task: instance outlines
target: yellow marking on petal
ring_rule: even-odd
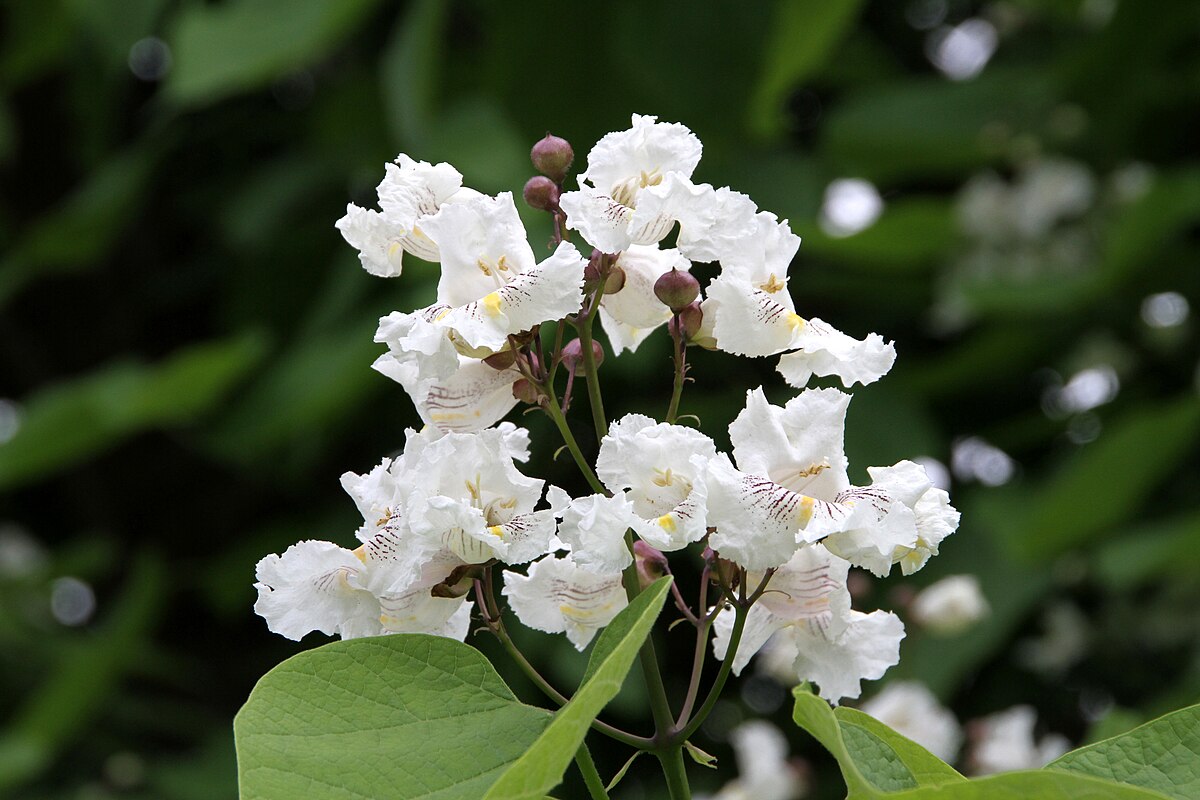
[[[503,526],[499,525],[493,525],[488,527],[488,532],[493,535],[502,540],[505,538],[505,534]]]
[[[486,311],[491,316],[496,316],[500,313],[502,301],[500,295],[496,292],[491,292],[481,300],[482,305]]]
[[[365,564],[366,562],[366,558],[365,545],[363,545],[352,551],[355,556],[361,561]]]
[[[671,513],[658,517],[657,524],[669,533],[673,533],[677,528],[677,524]]]
[[[804,496],[801,501],[799,512],[800,524],[801,527],[806,526],[813,516],[814,508],[816,502],[814,498],[808,496]]]
[[[387,255],[389,259],[394,258],[398,252],[403,248],[399,242],[392,242],[387,249]]]
[[[806,324],[805,320],[795,312],[789,312],[786,318],[786,321],[789,327],[796,333],[800,332]]]
[[[447,316],[451,312],[451,308],[446,308],[441,311],[435,316],[433,321],[436,322],[441,320]]]

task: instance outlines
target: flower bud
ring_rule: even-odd
[[[534,145],[531,151],[531,161],[537,170],[555,183],[562,183],[571,164],[574,156],[572,146],[564,139],[548,133],[545,137]]]
[[[634,553],[640,587],[644,589],[660,577],[667,573],[669,566],[668,560],[662,552],[639,539],[634,542]]]
[[[562,361],[568,368],[573,370],[577,369],[582,360],[582,342],[577,338],[567,343],[563,348],[561,353]],[[600,343],[593,339],[592,343],[592,347],[594,362],[597,366],[601,364],[605,355],[603,347]]]
[[[496,370],[501,371],[509,369],[515,363],[516,357],[516,353],[512,349],[508,349],[497,352],[492,355],[482,359],[484,363]]]
[[[610,271],[604,287],[604,294],[614,294],[618,292],[625,286],[626,280],[626,275],[624,270],[620,267],[614,265]]]
[[[512,390],[513,396],[518,400],[533,405],[539,405],[543,402],[544,398],[539,388],[527,379],[521,378],[512,384]]]
[[[688,342],[692,340],[700,330],[703,319],[703,313],[698,302],[693,302],[679,311],[667,324],[672,337],[682,337],[683,341]]]
[[[689,273],[673,268],[658,278],[654,285],[654,292],[657,298],[674,312],[679,312],[692,303],[698,298],[700,288],[697,280]]]
[[[557,209],[559,200],[559,187],[548,178],[540,175],[529,179],[523,188],[523,196],[526,203],[533,208],[544,211],[552,211]]]

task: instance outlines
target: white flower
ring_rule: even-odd
[[[1071,749],[1069,741],[1060,735],[1052,734],[1045,736],[1039,741],[1035,741],[1034,730],[1037,720],[1036,712],[1031,706],[1020,705],[975,721],[971,725],[974,742],[970,756],[973,774],[985,775],[1009,771],[1041,768]]]
[[[548,493],[551,507],[561,511],[562,520],[556,535],[570,547],[572,561],[582,569],[601,574],[621,573],[634,559],[625,542],[625,533],[633,524],[635,517],[632,504],[622,492],[610,497],[597,494],[571,500],[562,490],[552,486]]]
[[[692,264],[675,249],[662,250],[655,246],[632,245],[623,251],[615,264],[625,273],[625,284],[618,292],[602,295],[600,317],[615,354],[627,349],[632,352],[655,329],[672,318],[672,312],[654,295],[654,285],[658,278],[673,268],[683,271],[689,271]]]
[[[401,274],[404,250],[425,260],[436,262],[439,258],[438,248],[425,234],[419,224],[427,217],[436,213],[445,202],[477,195],[473,190],[462,189],[462,175],[449,164],[430,165],[426,162],[417,162],[402,153],[394,163],[386,165],[386,175],[377,190],[382,213],[349,204],[346,215],[335,224],[346,241],[359,250],[362,266],[371,274],[383,277],[394,277]]]
[[[708,489],[712,498],[708,522],[717,529],[709,541],[722,555],[749,569],[764,569],[785,563],[799,543],[822,541],[830,551],[882,577],[898,560],[906,573],[921,567],[944,537],[957,526],[958,513],[948,503],[948,495],[932,486],[922,466],[906,461],[889,468],[868,468],[874,482],[868,487],[849,486],[843,443],[845,414],[851,396],[834,389],[805,390],[781,408],[768,403],[761,388],[748,393],[746,406],[729,428],[737,469],[724,454],[710,463]]]
[[[828,514],[828,503],[849,486],[843,440],[845,415],[850,396],[833,389],[804,391],[781,408],[768,403],[761,388],[748,392],[746,406],[729,428],[737,470],[724,454],[711,463],[709,473],[710,510],[708,523],[718,528],[709,541],[722,556],[753,570],[775,567],[787,562],[803,539],[802,532],[817,513]]]
[[[806,784],[788,760],[788,741],[778,728],[763,720],[754,720],[742,724],[733,730],[730,736],[740,777],[724,786],[711,800],[795,800],[806,792]]]
[[[884,689],[862,705],[860,710],[925,748],[934,755],[946,762],[953,762],[962,743],[962,731],[953,713],[941,705],[925,685],[914,681],[894,681],[887,684]]]
[[[865,614],[852,610],[845,582],[849,564],[818,545],[805,545],[771,579],[767,591],[749,610],[733,666],[736,675],[769,640],[777,658],[784,652],[791,661],[791,676],[798,680],[817,683],[821,697],[835,703],[843,697],[858,698],[862,679],[878,679],[899,660],[899,644],[904,635],[904,626],[896,615],[881,611]],[[735,619],[728,611],[719,615],[714,623],[714,656],[725,659]],[[757,585],[763,575],[750,572],[747,583]]]
[[[626,492],[635,514],[631,524],[638,536],[657,549],[667,551],[678,550],[703,537],[707,529],[706,505],[707,501],[706,471],[708,463],[717,455],[712,440],[694,429],[655,421],[643,415],[630,414],[613,424],[602,441],[596,463],[597,475],[607,488],[614,493]]]
[[[657,117],[634,115],[630,130],[606,134],[589,152],[587,169],[579,175],[580,191],[563,193],[559,201],[571,227],[579,231],[588,242],[605,253],[618,253],[633,244],[655,244],[670,232],[679,214],[672,206],[689,200],[679,192],[691,186],[688,180],[700,159],[702,148],[700,141],[684,126],[674,123],[657,123]]]
[[[465,639],[471,610],[464,598],[433,597],[429,589],[446,578],[457,563],[443,559],[428,563],[416,582],[399,589],[392,581],[392,551],[373,549],[371,541],[354,552],[328,542],[309,540],[292,545],[282,556],[267,555],[256,566],[258,599],[254,608],[272,631],[297,641],[313,630],[347,639],[396,632],[419,632]]]
[[[942,579],[923,589],[912,602],[911,611],[914,620],[923,627],[940,634],[955,634],[966,630],[989,613],[989,606],[982,593],[978,579],[973,575],[953,575]]]
[[[527,576],[505,570],[503,592],[516,615],[526,626],[549,633],[565,633],[576,649],[582,651],[600,629],[609,623],[626,606],[627,601],[620,574],[602,575],[578,568],[569,557],[559,558],[551,555],[536,562],[529,567]]]
[[[448,311],[447,307],[435,305],[415,312],[394,312],[381,318],[374,340],[388,345],[388,353],[375,362],[375,368],[398,381],[400,373],[416,385],[430,381],[446,381],[453,377],[461,366],[460,355],[452,337],[444,326],[437,323]]]
[[[737,355],[764,356],[782,353],[777,369],[789,384],[798,388],[804,387],[813,375],[837,375],[847,388],[855,383],[869,384],[888,372],[895,360],[894,346],[873,333],[863,340],[856,340],[817,318],[805,319],[795,312],[793,302],[778,276],[778,282],[757,286],[748,279],[734,274],[723,274],[709,284],[703,309],[706,316],[712,315],[712,331],[717,348]]]
[[[423,542],[426,554],[445,548],[467,563],[483,563],[496,558],[508,563],[524,563],[550,551],[555,529],[554,512],[548,509],[535,511],[545,482],[522,475],[514,466],[514,434],[506,429],[488,429],[471,434],[448,433],[425,443],[406,478],[412,488],[408,500],[408,524],[415,538]]]
[[[400,383],[412,399],[422,420],[440,430],[450,432],[471,432],[490,427],[505,416],[518,403],[512,392],[512,385],[522,377],[516,369],[497,370],[478,360],[458,356],[458,369],[447,379],[421,378],[421,369],[412,359],[400,359],[390,352],[379,357],[372,365],[374,369]]]

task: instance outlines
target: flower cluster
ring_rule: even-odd
[[[837,376],[844,387],[874,382],[891,368],[895,350],[876,333],[859,340],[797,312],[788,289],[788,268],[801,242],[786,223],[736,191],[691,181],[703,148],[686,127],[635,114],[630,129],[605,135],[592,149],[574,191],[562,185],[574,155],[566,142],[550,135],[533,149],[534,164],[543,173],[524,187],[527,203],[552,215],[556,232],[553,253],[538,262],[510,193],[488,196],[464,187],[457,169],[399,157],[378,186],[378,211],[350,205],[337,226],[371,275],[400,276],[404,252],[442,267],[431,304],[381,318],[375,340],[387,347],[373,367],[404,386],[426,427],[409,434],[402,453],[363,475],[346,474],[342,481],[363,514],[357,550],[309,540],[259,562],[257,610],[275,632],[297,639],[312,630],[349,637],[416,631],[465,638],[473,605],[493,631],[504,624],[492,580],[502,564],[502,597],[524,625],[565,636],[580,650],[624,607],[641,574],[670,569],[666,552],[703,551],[702,587],[694,611],[677,595],[679,607],[704,636],[713,628],[713,653],[738,672],[766,642],[789,659],[796,680],[813,680],[829,700],[859,696],[861,679],[878,679],[897,659],[904,628],[894,613],[854,611],[846,581],[852,566],[881,575],[919,570],[959,522],[947,495],[912,461],[868,469],[869,485],[852,485],[843,443],[849,395],[835,388],[805,389],[813,376]],[[708,435],[677,422],[688,345],[749,357],[779,356],[776,369],[797,393],[782,405],[772,404],[761,387],[748,392],[745,406],[729,426],[732,453],[720,453]],[[661,328],[675,343],[675,394],[665,421],[633,413],[608,424],[598,398],[596,364],[604,351],[590,336],[597,316],[614,354],[633,350]],[[594,493],[577,497],[517,471],[528,455],[527,432],[501,420],[522,401],[553,417]],[[584,460],[563,415],[577,370],[586,376],[600,448],[594,466]],[[702,289],[689,272],[696,262],[718,264],[717,276]],[[556,378],[561,364],[568,368],[567,395],[561,398]],[[573,230],[592,248],[585,257],[569,239]],[[580,339],[562,342],[571,328]]]

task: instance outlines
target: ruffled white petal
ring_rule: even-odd
[[[858,698],[861,692],[861,681],[880,679],[888,669],[899,662],[899,645],[905,634],[903,624],[894,613],[877,611],[867,614],[850,610],[844,630],[834,638],[816,626],[796,626],[788,630],[794,631],[798,653],[794,666],[798,679],[815,682],[820,696],[835,704],[843,698]]]
[[[744,472],[769,478],[791,491],[821,499],[831,499],[839,492],[849,487],[847,472],[848,465],[844,452],[844,424],[850,396],[835,389],[809,390],[799,394],[782,407],[769,404],[761,387],[747,393],[746,406],[729,427],[730,439],[738,468]]]
[[[748,196],[724,187],[716,189],[707,184],[692,184],[675,175],[665,180],[674,199],[674,215],[681,224],[676,246],[691,260],[704,262],[721,261],[724,268],[725,260],[734,256],[757,231],[755,219],[757,208]]]
[[[359,251],[359,262],[368,273],[380,277],[397,277],[402,273],[403,241],[404,235],[382,215],[376,211],[349,204],[345,215],[336,222],[335,226],[341,233],[346,242]]]
[[[789,560],[798,548],[797,537],[812,517],[816,502],[813,498],[793,492],[767,478],[738,471],[723,453],[709,463],[707,484],[709,495],[707,523],[717,529],[710,538],[710,546],[724,557],[749,569],[760,570],[780,566]]]
[[[786,291],[772,293],[755,287],[745,280],[722,275],[709,284],[706,295],[712,303],[712,328],[718,349],[738,355],[749,356],[768,356],[795,348],[799,333],[804,326],[804,320],[793,311],[791,298]]]
[[[754,655],[758,653],[773,635],[787,626],[789,622],[772,614],[763,607],[756,604],[748,610],[746,620],[732,666],[733,673],[738,676]],[[717,659],[723,661],[726,657],[731,638],[735,617],[733,608],[725,608],[713,622],[713,653]]]
[[[576,649],[582,651],[600,629],[609,623],[627,603],[620,574],[600,575],[579,568],[570,559],[549,556],[530,565],[527,576],[505,570],[503,593],[516,615],[526,626],[549,633],[565,633]]]
[[[449,309],[443,306],[432,306],[410,313],[394,312],[381,319],[375,337],[375,342],[387,344],[388,350],[388,368],[394,372],[401,365],[411,365],[403,368],[413,381],[442,381],[451,379],[460,366],[459,354],[445,328],[437,323]]]
[[[632,505],[623,493],[608,497],[600,493],[572,500],[562,512],[562,521],[558,529],[558,537],[571,547],[571,560],[581,568],[592,572],[611,575],[623,571],[634,559],[626,544],[624,535],[635,519]]]
[[[859,383],[865,385],[876,381],[890,370],[896,358],[894,345],[875,333],[870,334],[863,340],[857,340],[833,328],[819,319],[813,318],[799,324],[789,349],[797,350],[781,356],[777,369],[789,385],[803,389],[814,374],[820,376],[837,375],[846,387]]]
[[[461,306],[481,298],[534,265],[535,259],[510,192],[493,197],[483,196],[463,202],[444,205],[437,214],[424,220],[421,227],[438,246],[441,254],[442,270],[437,297],[439,303],[453,307]]]
[[[802,240],[792,232],[786,220],[782,222],[771,212],[758,212],[753,218],[748,230],[743,229],[741,236],[727,235],[722,244],[722,252],[719,258],[722,268],[722,274],[745,280],[752,285],[769,293],[786,292],[787,275],[790,265],[800,246]]]
[[[606,133],[589,152],[587,169],[578,175],[581,183],[586,182],[612,196],[618,196],[632,182],[639,182],[644,175],[652,179],[670,172],[679,172],[689,178],[702,157],[702,146],[699,139],[686,127],[677,123],[658,123],[657,117],[634,114],[630,130]]]
[[[297,641],[312,630],[348,638],[382,633],[379,621],[379,604],[374,595],[365,589],[364,564],[350,551],[328,542],[306,540],[291,546],[280,556],[272,554],[261,559],[256,567],[258,599],[253,610],[265,619],[271,631]]]
[[[616,253],[625,250],[632,242],[629,230],[634,210],[616,200],[599,190],[584,186],[579,191],[565,192],[560,197],[560,207],[566,215],[568,228],[575,230],[592,246],[604,253]]]
[[[611,492],[627,492],[636,514],[633,526],[638,535],[660,550],[677,550],[703,537],[707,526],[707,465],[716,453],[712,440],[695,430],[682,426],[659,423],[644,415],[630,414],[614,423],[602,441],[596,464],[597,475]]]
[[[424,633],[443,636],[463,641],[469,628],[471,605],[465,597],[455,598],[432,597],[428,589],[418,589],[403,594],[389,595],[380,598],[380,624],[388,633]]]
[[[582,304],[585,261],[572,244],[563,241],[551,256],[536,266],[519,273],[509,282],[471,302],[451,310],[438,322],[454,329],[470,347],[497,350],[503,347],[509,335],[530,329],[542,321],[558,319],[577,312]]]

